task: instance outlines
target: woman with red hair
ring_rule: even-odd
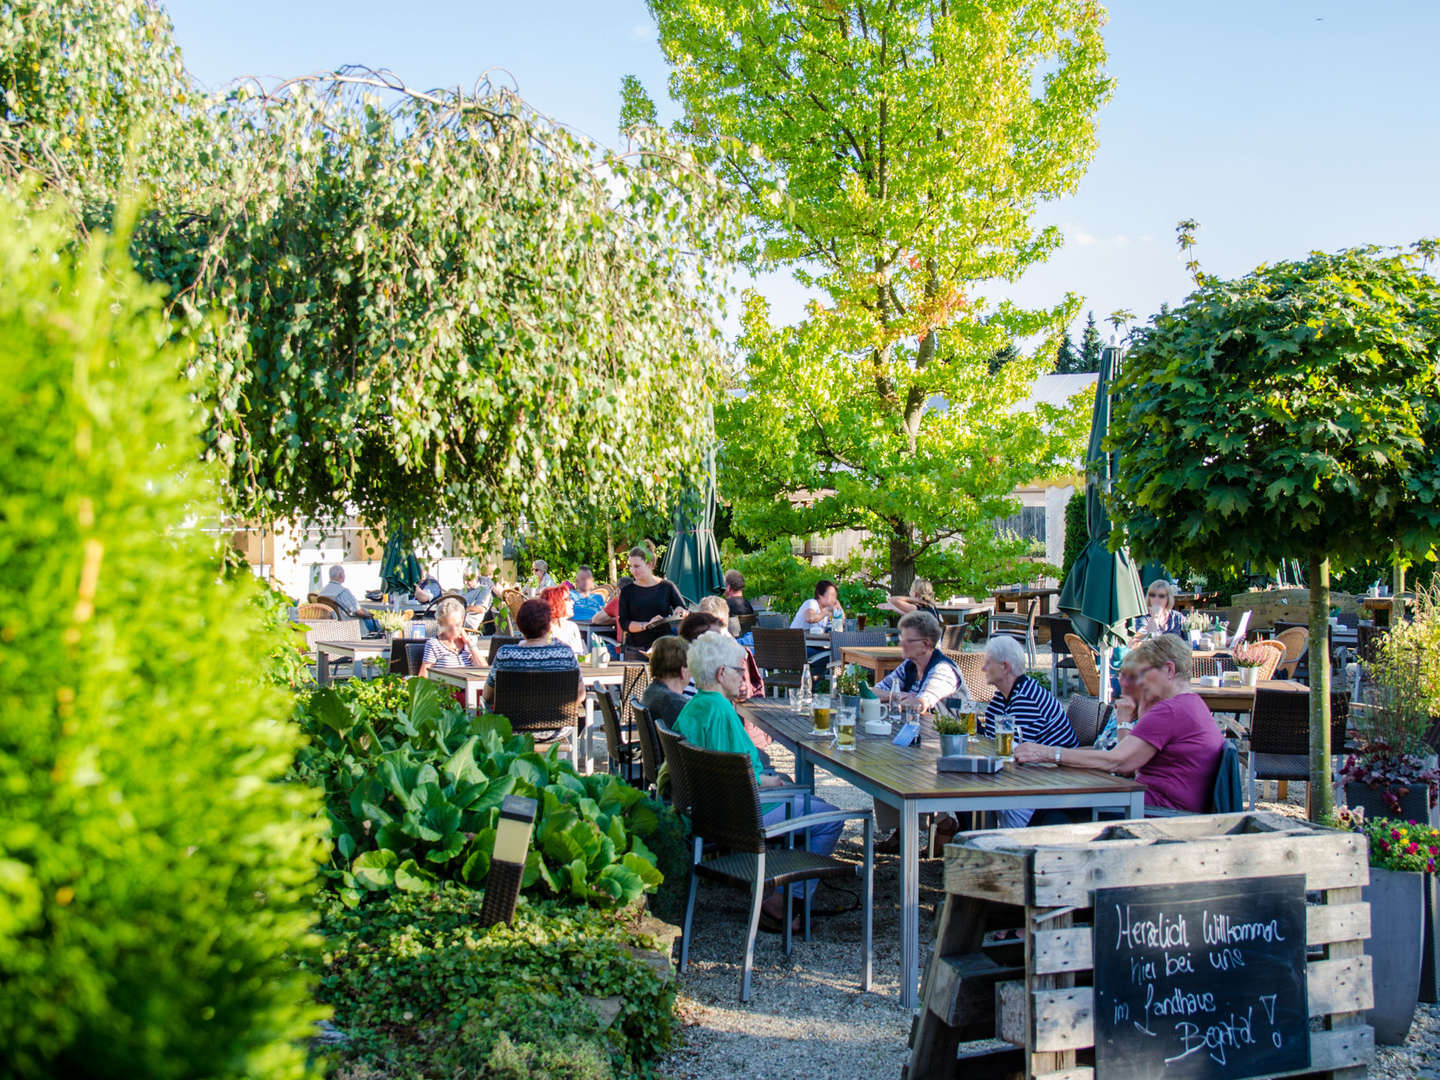
[[[586,651],[579,629],[571,620],[574,610],[572,597],[568,588],[558,585],[542,589],[539,598],[548,604],[552,613],[551,640],[568,645],[578,657],[585,655]]]

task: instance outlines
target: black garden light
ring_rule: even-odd
[[[500,922],[508,923],[512,920],[520,893],[523,873],[538,805],[536,799],[507,795],[500,808],[493,853],[485,885],[480,921],[481,927],[488,927]]]

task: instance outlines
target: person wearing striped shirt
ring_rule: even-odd
[[[1026,653],[1015,638],[1001,636],[990,639],[985,648],[984,673],[987,680],[996,687],[996,693],[988,705],[979,725],[981,735],[993,737],[996,717],[1008,715],[1015,720],[1015,742],[1041,743],[1053,748],[1074,748],[1080,744],[1063,707],[1055,696],[1026,673]],[[1029,824],[1033,810],[1008,810],[1001,813],[1003,828],[1023,827]]]

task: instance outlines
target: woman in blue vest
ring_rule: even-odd
[[[940,620],[926,611],[917,610],[903,616],[899,622],[899,640],[904,662],[875,686],[876,696],[882,700],[914,705],[924,711],[932,711],[939,702],[955,696],[969,698],[958,666],[938,648],[941,632]],[[876,842],[875,849],[883,853],[899,851],[898,810],[877,800],[875,807],[877,829],[883,837]],[[954,834],[953,818],[943,823],[949,826],[948,833]]]

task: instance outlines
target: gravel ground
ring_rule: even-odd
[[[738,999],[740,962],[748,910],[748,894],[702,883],[688,974],[679,977],[683,1026],[680,1044],[661,1062],[661,1075],[674,1080],[720,1080],[732,1077],[892,1080],[907,1061],[911,1013],[899,1007],[898,857],[877,855],[875,871],[874,980],[872,993],[859,992],[860,939],[859,882],[839,888],[823,884],[815,896],[816,910],[845,909],[841,914],[814,919],[812,942],[796,939],[791,957],[784,957],[781,937],[762,933],[757,940],[751,1002],[743,1006]],[[1369,1076],[1398,1080],[1440,1080],[1440,1007],[1421,1004],[1405,1045],[1380,1048]],[[928,961],[936,911],[943,900],[941,859],[920,862],[921,971]],[[847,784],[817,772],[817,795],[843,809],[869,807],[870,798]],[[1304,815],[1304,784],[1290,784],[1287,802],[1260,802],[1260,809]],[[858,826],[846,831],[837,854],[860,860]],[[788,755],[777,747],[771,749],[777,768],[789,772]],[[1276,798],[1276,785],[1266,784],[1259,797]]]

